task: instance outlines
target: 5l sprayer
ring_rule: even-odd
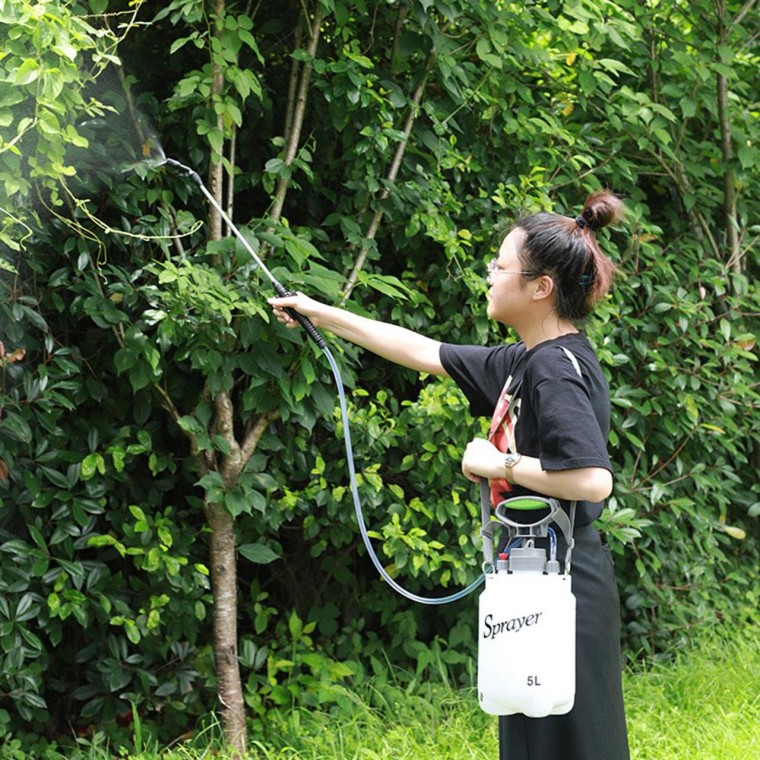
[[[344,387],[338,366],[323,337],[307,317],[289,308],[288,313],[304,327],[308,335],[323,352],[333,372],[339,399],[353,502],[363,543],[376,569],[391,588],[412,601],[428,605],[441,605],[462,599],[485,582],[485,591],[480,595],[478,677],[479,704],[485,712],[500,715],[519,713],[534,717],[567,712],[572,708],[575,689],[575,599],[571,592],[570,564],[574,503],[570,518],[555,499],[527,498],[513,499],[500,503],[493,518],[487,480],[481,483],[483,554],[483,574],[466,588],[445,597],[423,597],[407,591],[388,574],[376,555],[366,528],[358,491]],[[279,297],[292,295],[274,276],[205,186],[197,172],[174,159],[166,158],[165,163],[185,174],[196,184],[270,282]],[[548,508],[547,517],[525,526],[507,516],[514,510]],[[496,528],[506,532],[509,538],[504,551],[495,559],[493,553],[493,538]],[[567,547],[563,569],[558,561],[556,534],[550,523],[555,523],[563,534]],[[546,539],[549,543],[548,551],[538,545]]]
[[[517,497],[502,502],[496,507],[495,520],[487,520],[484,512],[483,543],[485,588],[479,600],[478,695],[480,707],[486,712],[496,715],[524,714],[532,718],[569,712],[575,701],[575,628],[576,602],[571,590],[570,564],[573,545],[574,502],[569,516],[555,499]],[[509,512],[547,508],[549,513],[536,522],[523,524],[509,517]],[[496,526],[505,527],[509,539],[494,559],[493,534]],[[552,522],[558,527],[565,539],[566,549],[563,569],[557,556],[557,537]],[[488,487],[485,483],[481,500],[485,506]],[[548,543],[548,551],[540,546],[539,542]]]

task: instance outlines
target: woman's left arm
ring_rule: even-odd
[[[583,500],[600,503],[612,493],[612,475],[607,469],[599,467],[588,467],[558,471],[543,470],[539,458],[522,456],[507,474],[507,480],[523,487],[551,497],[569,500]],[[474,482],[478,482],[479,478],[499,479],[505,477],[504,454],[486,439],[475,439],[467,445],[462,462],[462,470],[465,476]]]

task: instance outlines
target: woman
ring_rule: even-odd
[[[462,346],[440,342],[401,327],[377,321],[317,302],[303,295],[270,299],[277,318],[290,328],[298,325],[283,309],[290,307],[310,318],[314,324],[394,362],[419,371],[453,378],[468,398],[473,414],[493,417],[489,440],[477,438],[467,445],[461,467],[469,480],[490,479],[493,504],[515,495],[536,494],[577,502],[572,560],[573,590],[577,600],[575,705],[568,714],[535,719],[516,714],[499,718],[500,759],[524,760],[625,760],[629,757],[622,694],[619,637],[619,604],[610,552],[593,525],[613,487],[606,444],[609,431],[610,405],[608,388],[591,345],[575,324],[587,316],[610,288],[614,267],[597,245],[595,232],[622,218],[623,203],[609,191],[591,194],[577,218],[542,212],[519,220],[502,242],[497,258],[488,264],[487,316],[516,330],[520,342],[492,347]],[[532,517],[523,512],[514,519],[526,522]]]

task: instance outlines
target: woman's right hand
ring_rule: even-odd
[[[285,309],[289,308],[293,309],[309,319],[315,327],[319,327],[319,316],[326,306],[300,292],[298,292],[284,297],[273,297],[268,299],[268,303],[272,306],[273,313],[277,320],[289,328],[294,328],[299,326],[299,322],[290,315]]]
[[[285,309],[292,309],[309,319],[315,327],[319,327],[393,362],[412,369],[441,376],[448,376],[440,361],[440,342],[429,338],[405,328],[383,322],[337,307],[322,303],[299,292],[285,297],[274,297],[267,299],[278,321],[289,328],[296,328],[299,323]]]

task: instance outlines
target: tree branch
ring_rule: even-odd
[[[222,23],[225,11],[225,0],[214,0],[211,22],[213,26],[211,50],[212,80],[212,90],[210,98],[213,105],[222,93],[224,82],[224,73],[218,57],[214,51],[216,47],[221,45]],[[212,150],[209,166],[208,183],[209,191],[221,206],[223,198],[223,168],[222,155]],[[209,210],[209,240],[217,241],[222,239],[222,216],[212,204]],[[221,114],[217,114],[216,121],[216,127],[222,134],[223,130],[223,118]]]
[[[212,462],[209,457],[209,452],[201,452],[199,448],[197,437],[195,434],[182,428],[179,422],[181,415],[168,392],[158,383],[155,382],[151,384],[161,397],[165,408],[169,414],[171,418],[177,425],[183,433],[188,441],[191,454],[196,461],[198,469],[198,474],[202,477],[209,472]],[[206,503],[204,501],[204,512],[207,518],[209,517]]]
[[[714,258],[721,260],[720,250],[718,246],[707,222],[702,215],[693,208],[686,212],[692,221],[698,238],[702,240],[706,240],[710,248],[710,252]],[[683,167],[678,166],[678,172],[671,169],[660,154],[654,153],[654,157],[662,167],[665,172],[674,182],[682,194],[686,190],[690,190],[689,182],[683,171]]]
[[[729,35],[733,31],[735,27],[739,25],[756,4],[758,0],[748,0],[734,19],[728,24],[728,31]]]
[[[313,66],[312,61],[316,54],[321,28],[322,15],[321,6],[318,2],[315,17],[310,27],[310,36],[307,50],[309,55],[309,60],[302,65],[300,77],[292,118],[291,128],[287,140],[284,162],[287,167],[291,166],[298,152],[305,114],[309,87]],[[271,218],[276,222],[280,220],[285,199],[290,183],[289,177],[282,176],[278,182],[271,214]]]
[[[236,161],[237,127],[234,123],[232,127],[228,150],[228,163],[229,167],[228,172],[227,190],[226,199],[226,212],[228,217],[232,220],[234,213],[234,207],[235,193],[234,178]],[[228,223],[225,228],[225,236],[231,236],[232,230]]]
[[[396,180],[404,155],[406,151],[414,124],[419,113],[419,108],[435,58],[435,54],[431,53],[426,64],[424,75],[413,96],[403,129],[404,139],[398,144],[386,178],[386,185],[379,194],[375,212],[364,237],[365,241],[370,241],[374,239],[383,215],[382,202],[390,195],[390,187]],[[344,306],[357,282],[359,274],[365,263],[369,252],[369,246],[365,242],[360,250],[348,279],[340,305]]]
[[[716,91],[723,163],[723,219],[727,249],[727,255],[723,257],[731,269],[739,273],[741,262],[737,214],[737,196],[735,172],[733,168],[734,153],[729,108],[728,78],[723,73],[716,73]],[[729,29],[726,23],[726,7],[723,0],[716,0],[716,7],[720,46],[728,44]]]
[[[721,148],[724,165],[723,174],[723,194],[724,224],[728,254],[726,258],[728,266],[736,272],[740,272],[740,249],[738,233],[737,210],[737,198],[735,174],[732,164],[734,156],[728,101],[728,82],[726,77],[718,73],[716,78],[719,122],[721,135]]]
[[[291,132],[293,124],[293,117],[298,90],[298,86],[300,67],[299,61],[293,56],[291,64],[291,69],[289,78],[285,120],[283,135],[287,137]],[[296,28],[295,33],[294,50],[299,50],[302,44],[304,20],[302,15],[299,15],[299,19]]]
[[[398,59],[401,33],[402,33],[405,21],[410,9],[409,3],[401,3],[399,7],[393,37],[393,42],[390,65],[391,67],[391,71],[394,72],[394,62]]]
[[[278,408],[269,412],[259,415],[256,419],[246,430],[240,452],[242,467],[245,467],[248,461],[255,451],[262,436],[271,422],[279,418],[280,413]]]

